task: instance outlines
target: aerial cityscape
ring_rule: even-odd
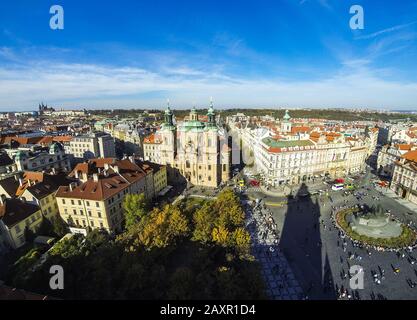
[[[90,1],[82,5],[68,1],[37,3],[22,1],[0,3],[0,300],[68,300],[247,301],[220,309],[209,304],[205,314],[256,315],[256,300],[417,300],[417,92],[416,65],[405,61],[417,61],[417,1],[406,1],[399,7],[387,0],[388,11],[370,0],[359,3],[324,0],[243,1],[233,16],[233,3],[174,1],[168,3],[122,0],[123,11],[119,6]],[[160,308],[160,315],[196,316],[202,309],[169,306]],[[95,8],[98,16],[87,21],[86,12]],[[251,29],[244,21],[253,14]],[[122,16],[117,27],[109,22]],[[278,22],[271,15],[271,10],[277,10]],[[198,12],[199,21],[191,17]]]

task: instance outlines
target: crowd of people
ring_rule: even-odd
[[[276,285],[281,295],[284,296],[284,292],[288,290],[290,286],[289,278],[291,270],[287,267],[278,263],[279,244],[280,236],[279,232],[277,229],[277,225],[272,215],[272,212],[259,199],[252,208],[249,204],[244,208],[247,215],[247,227],[251,230],[252,240],[257,244],[254,248],[256,257],[264,255],[268,258],[268,265],[272,266],[271,271],[275,277]],[[300,290],[298,298],[303,298],[302,296],[301,287]]]

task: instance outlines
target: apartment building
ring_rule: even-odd
[[[365,162],[369,154],[369,147],[375,143],[364,135],[360,135],[354,131],[355,135],[332,131],[323,127],[295,126],[291,119],[288,110],[277,127],[270,121],[268,127],[262,126],[251,126],[247,124],[243,126],[239,123],[230,123],[233,134],[237,136],[242,144],[245,164],[252,162],[258,172],[262,174],[267,183],[273,186],[298,184],[302,182],[313,181],[318,178],[330,177],[336,178],[362,171],[365,167]]]
[[[390,186],[390,187],[398,196],[411,202],[417,205],[417,150],[413,150],[408,152],[401,156],[400,160],[396,161],[395,163],[392,180]]]
[[[80,159],[87,160],[97,158],[104,158],[115,157],[115,143],[114,139],[111,135],[101,132],[92,133],[85,135],[74,136],[70,144],[70,148],[71,152],[76,159]]]
[[[75,180],[73,180],[67,177],[67,173],[60,173],[50,174],[43,172],[34,172],[26,171],[26,172],[15,174],[15,176],[4,179],[0,181],[0,194],[5,196],[7,198],[19,198],[27,202],[39,206],[43,216],[50,219],[59,215],[57,203],[55,197],[55,193],[60,186],[68,185]]]
[[[3,194],[0,198],[0,251],[6,251],[10,249],[16,249],[24,245],[26,241],[25,236],[25,229],[27,228],[33,232],[36,232],[42,221],[42,214],[40,208],[36,205],[27,202],[22,199],[6,199]]]
[[[99,228],[104,229],[110,232],[118,232],[122,230],[124,223],[124,215],[122,205],[124,198],[127,194],[144,194],[149,197],[153,197],[155,188],[154,189],[153,171],[151,167],[147,168],[142,164],[137,164],[135,158],[131,157],[123,160],[117,160],[113,158],[109,158],[93,159],[86,163],[81,163],[77,165],[69,176],[76,178],[78,182],[65,187],[60,187],[57,192],[56,196],[59,212],[61,216],[71,227],[84,228]]]
[[[49,148],[45,148],[35,147],[29,148],[7,149],[5,151],[12,156],[18,171],[50,171],[54,170],[58,171],[69,172],[71,168],[70,160],[63,147],[60,143],[52,143]]]
[[[379,175],[380,174],[388,177],[392,177],[396,162],[400,160],[403,155],[410,151],[417,149],[417,145],[411,144],[394,144],[390,145],[386,145],[382,147],[378,154],[377,165]]]
[[[11,157],[6,153],[5,152],[1,152],[0,155],[0,179],[7,177],[16,172],[17,168],[16,164],[15,163]]]

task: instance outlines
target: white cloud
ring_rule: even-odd
[[[308,81],[292,81],[269,79],[253,79],[205,72],[182,65],[176,69],[154,72],[139,68],[84,64],[72,64],[39,62],[23,66],[0,67],[0,111],[15,110],[19,108],[32,109],[42,100],[59,107],[72,107],[76,106],[90,108],[113,107],[164,107],[166,98],[170,98],[175,107],[188,107],[195,101],[206,106],[210,96],[214,96],[218,107],[277,107],[281,106],[296,107],[362,107],[385,108],[413,108],[417,99],[417,83],[409,83],[387,80],[378,76],[378,72],[369,68],[366,60],[345,61],[338,73],[324,79]]]
[[[382,35],[396,31],[401,30],[408,27],[413,25],[417,23],[417,21],[412,21],[414,22],[399,25],[384,29],[371,34],[359,36],[355,38],[356,40],[367,39],[371,39],[379,36]]]

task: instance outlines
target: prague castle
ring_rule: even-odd
[[[230,177],[230,150],[226,130],[217,125],[215,113],[212,102],[204,120],[200,119],[196,109],[192,109],[189,116],[183,122],[179,123],[174,122],[174,115],[169,105],[164,114],[164,122],[158,131],[144,140],[144,158],[146,160],[167,166],[169,179],[172,182],[178,182],[185,179],[192,184],[197,186],[216,187],[222,182],[226,182]]]

